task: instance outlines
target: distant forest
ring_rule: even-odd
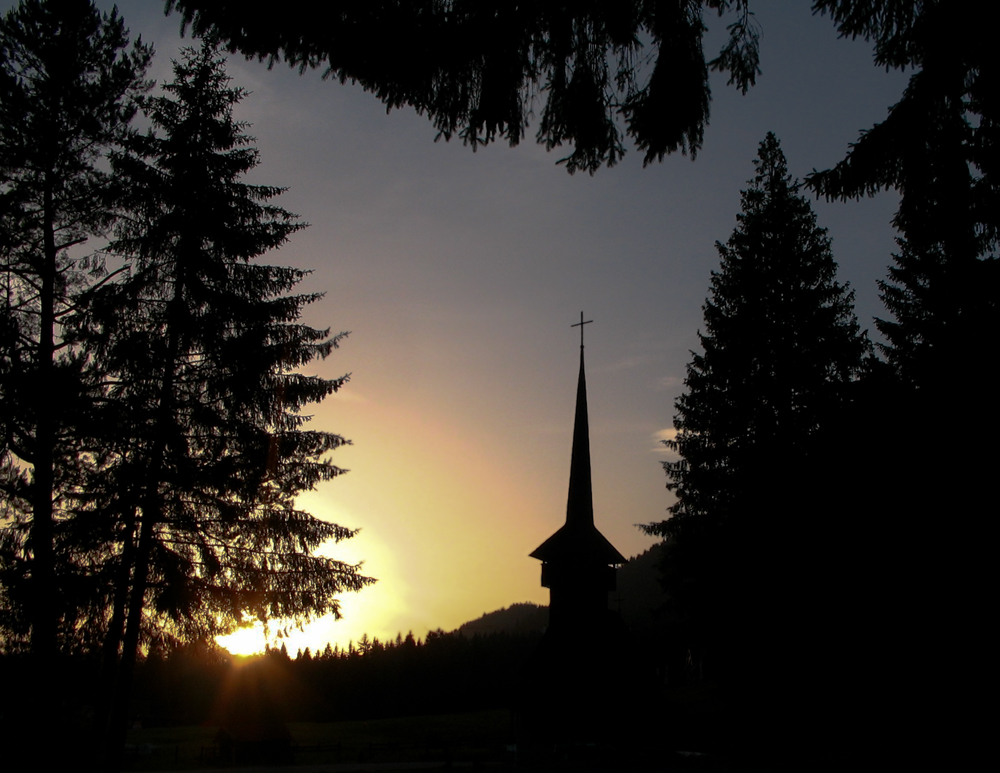
[[[287,722],[353,720],[471,711],[509,707],[515,701],[519,670],[540,639],[548,622],[548,607],[520,602],[468,622],[452,632],[432,631],[422,638],[409,633],[384,642],[367,635],[343,648],[333,646],[314,652],[307,648],[291,654],[283,644],[257,656],[236,656],[206,641],[169,649],[153,648],[137,665],[131,711],[132,722],[141,726],[227,724],[233,711],[246,712],[248,706]],[[667,638],[672,619],[656,575],[660,546],[630,560],[619,572],[619,589],[608,603],[628,621],[653,673],[668,676],[667,664],[655,662],[656,642]],[[72,687],[64,693],[84,716],[100,669],[97,660],[78,656],[61,660],[59,680]],[[20,656],[0,656],[0,677],[11,690],[27,689]],[[689,677],[679,670],[669,674],[671,682],[683,682]]]

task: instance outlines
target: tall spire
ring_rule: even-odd
[[[624,624],[618,614],[609,610],[608,594],[616,588],[616,568],[627,561],[595,526],[590,459],[589,428],[582,325],[588,324],[580,314],[581,344],[566,522],[529,555],[541,561],[541,585],[549,589],[549,625],[523,673],[525,687],[540,694],[522,703],[518,710],[520,731],[530,743],[589,743],[609,732],[616,737],[623,734],[621,699],[633,703],[626,686],[641,682],[627,670],[636,657],[623,634]]]
[[[566,518],[565,524],[529,555],[553,566],[596,567],[625,563],[625,559],[597,529],[594,522],[588,414],[584,360],[583,326],[592,321],[584,319],[581,312],[581,321],[573,326],[581,326],[581,351]],[[543,585],[551,588],[546,572],[543,565]],[[574,569],[569,573],[575,577],[578,571]]]
[[[580,363],[571,462],[566,522],[568,526],[576,527],[594,524],[588,414],[584,360],[584,348],[581,342]]]

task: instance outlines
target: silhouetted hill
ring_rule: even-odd
[[[658,564],[662,556],[662,546],[658,544],[643,553],[628,560],[619,570],[617,576],[617,590],[609,595],[609,607],[620,612],[627,625],[640,636],[662,626],[666,597],[660,584]],[[544,631],[548,623],[548,606],[528,602],[513,604],[506,608],[487,613],[477,619],[464,623],[455,631],[467,637],[497,633],[522,634]]]
[[[517,634],[540,633],[544,631],[548,623],[548,607],[527,602],[513,604],[506,608],[487,613],[475,620],[467,622],[457,629],[457,633],[467,637],[500,633]]]

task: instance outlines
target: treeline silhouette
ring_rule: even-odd
[[[235,656],[213,644],[202,642],[180,646],[167,651],[155,648],[137,664],[131,706],[131,725],[156,726],[226,725],[235,705],[254,701],[283,722],[358,720],[473,711],[509,707],[515,674],[541,637],[541,631],[488,633],[472,636],[437,630],[420,639],[410,633],[385,642],[367,635],[343,648],[329,646],[315,653],[306,648],[291,656],[284,645],[254,656]],[[92,706],[93,687],[99,675],[99,664],[93,658],[67,657],[60,660],[56,676],[62,684],[63,701],[74,704],[81,731],[85,728]],[[30,688],[23,656],[0,656],[0,672],[6,686],[13,691]]]
[[[366,635],[344,647],[328,644],[322,649],[305,648],[291,654],[284,643],[255,656],[235,656],[215,644],[202,642],[165,649],[155,647],[137,666],[132,716],[143,724],[190,725],[205,723],[227,724],[227,706],[236,694],[266,704],[285,722],[358,720],[510,708],[517,704],[523,666],[537,646],[548,623],[548,607],[529,603],[516,603],[469,621],[449,633],[438,628],[422,638],[407,633],[385,641]],[[609,606],[620,613],[633,634],[634,656],[652,665],[653,681],[646,685],[651,695],[658,694],[658,685],[680,686],[702,681],[686,660],[687,638],[659,583],[657,568],[664,552],[659,545],[628,561],[619,571],[618,590],[610,597]],[[74,683],[85,684],[87,680],[78,674]]]

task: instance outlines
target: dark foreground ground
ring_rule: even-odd
[[[141,729],[129,732],[126,769],[136,771],[179,771],[232,769],[239,767],[291,768],[298,771],[373,769],[374,765],[422,765],[460,761],[470,764],[496,764],[503,758],[510,735],[510,714],[505,710],[472,713],[326,723],[290,723],[292,765],[279,750],[270,756],[267,752],[251,753],[254,759],[228,759],[215,741],[220,728],[214,726]]]
[[[268,771],[272,773],[339,773],[400,770],[593,771],[723,771],[741,772],[788,769],[788,760],[766,759],[716,742],[710,715],[700,704],[708,697],[697,691],[689,696],[676,696],[684,711],[661,713],[631,739],[605,739],[600,743],[530,750],[517,747],[511,712],[503,710],[359,721],[290,724],[291,757],[284,751],[272,756],[258,750],[239,759],[232,753],[227,757],[216,742],[218,727],[149,728],[130,732],[127,770],[143,773],[154,771]],[[808,764],[791,766],[802,771],[819,768]]]

